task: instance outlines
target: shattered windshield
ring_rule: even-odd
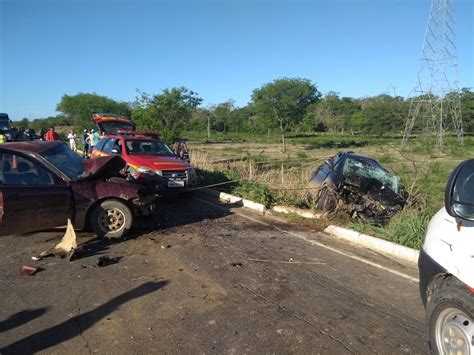
[[[400,180],[398,176],[393,176],[375,161],[367,159],[362,160],[350,157],[352,158],[347,158],[343,168],[343,174],[350,173],[354,173],[363,177],[375,179],[380,181],[386,186],[396,193],[399,193],[400,184],[399,182]]]
[[[76,180],[84,176],[86,172],[84,165],[83,159],[63,144],[57,146],[40,153],[42,156],[72,180]]]
[[[127,140],[126,145],[127,153],[130,155],[153,155],[174,157],[175,156],[173,152],[164,142],[157,140]]]

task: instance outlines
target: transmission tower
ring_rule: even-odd
[[[402,147],[406,145],[417,122],[425,135],[435,136],[438,148],[443,148],[445,135],[448,130],[448,122],[452,120],[454,130],[460,143],[463,144],[463,128],[461,114],[461,99],[459,89],[456,40],[454,29],[453,6],[453,0],[432,0],[422,51],[420,67],[417,76],[417,84],[410,96],[411,100],[409,112],[406,122]]]

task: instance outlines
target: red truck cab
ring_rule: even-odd
[[[96,157],[116,155],[120,156],[126,161],[129,174],[137,182],[154,186],[158,194],[165,194],[169,192],[185,192],[196,185],[197,180],[195,171],[191,164],[181,159],[159,138],[159,134],[155,132],[135,132],[135,124],[130,119],[112,115],[100,115],[96,114],[91,117],[98,126],[99,132],[103,135],[92,151],[91,156]]]

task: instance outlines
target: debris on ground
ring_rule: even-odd
[[[24,265],[23,265],[20,271],[20,273],[21,275],[30,276],[34,275],[39,269],[39,268],[32,267]]]
[[[63,258],[74,253],[74,251],[77,247],[76,234],[73,226],[70,219],[68,218],[66,231],[63,237],[59,243],[53,248],[46,251],[41,252],[38,257],[32,257],[32,259],[36,261],[40,260],[45,257],[52,256],[58,256],[61,258]]]
[[[102,267],[118,263],[119,261],[122,257],[114,257],[112,258],[108,256],[100,256],[97,262],[97,266]]]

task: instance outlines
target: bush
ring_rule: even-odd
[[[269,208],[274,204],[275,198],[267,185],[254,183],[252,182],[242,181],[238,186],[233,189],[232,193],[240,197],[248,199],[262,204]]]

